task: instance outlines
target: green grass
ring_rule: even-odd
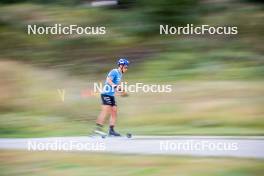
[[[173,82],[181,80],[262,80],[264,71],[264,59],[263,55],[252,52],[231,50],[229,49],[212,49],[212,51],[205,52],[201,50],[199,51],[193,51],[185,52],[187,51],[171,52],[163,53],[156,57],[151,60],[148,60],[139,67],[145,72],[139,72],[136,76],[132,74],[127,77],[133,79],[138,78],[143,80],[155,82],[155,81],[162,82]],[[177,42],[180,44],[182,42]]]
[[[125,132],[129,131],[135,134],[162,135],[184,135],[182,134],[195,135],[263,135],[263,87],[263,82],[258,80],[246,81],[207,81],[203,80],[201,81],[179,81],[175,83],[167,82],[161,84],[173,84],[173,91],[169,93],[131,93],[130,96],[125,98],[117,97],[118,109],[118,122],[117,127],[121,132]],[[4,79],[1,80],[0,103],[1,112],[0,119],[0,137],[7,137],[61,136],[87,135],[92,131],[95,120],[100,111],[100,97],[94,96],[83,98],[81,94],[83,90],[93,89],[92,80],[87,79],[85,80],[70,76],[63,72],[50,69],[46,70],[15,62],[0,62],[0,72]],[[63,103],[58,93],[58,88],[64,88],[66,92],[64,101]],[[154,83],[142,81],[146,84],[152,84]]]
[[[198,158],[186,157],[164,156],[153,156],[131,155],[91,154],[93,153],[73,153],[51,152],[34,152],[8,151],[2,150],[0,153],[0,161],[1,175],[28,175],[26,176],[35,175],[88,175],[95,176],[99,175],[102,176],[106,175],[125,176],[147,176],[170,175],[201,176],[209,176],[213,175],[220,176],[261,176],[263,173],[264,164],[262,160],[244,159],[212,158]]]

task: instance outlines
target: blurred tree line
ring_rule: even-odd
[[[185,24],[194,21],[193,19],[194,19],[197,14],[197,10],[198,0],[176,0],[178,1],[172,0],[173,1],[158,0],[152,1],[154,0],[143,0],[139,2],[140,6],[145,9],[144,11],[144,15],[146,15],[150,21],[160,24]]]
[[[69,5],[77,4],[81,2],[83,0],[1,0],[0,2],[6,4],[19,3],[26,2],[33,3],[48,4],[52,3],[54,4]]]
[[[194,18],[196,14],[195,12],[197,8],[198,2],[200,0],[118,0],[118,4],[116,9],[130,8],[134,8],[141,9],[142,14],[144,22],[149,22],[161,24],[161,23],[168,24],[185,24],[191,22]],[[84,1],[86,0],[1,0],[0,2],[5,3],[18,3],[27,2],[45,4],[50,4],[71,5],[78,5],[85,2],[89,2],[93,0]]]

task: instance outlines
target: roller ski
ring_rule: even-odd
[[[99,136],[103,138],[105,138],[108,134],[104,132],[101,126],[97,126],[94,130],[91,136],[94,137]]]
[[[133,136],[129,133],[125,134],[127,135],[122,135],[114,130],[114,128],[110,126],[109,130],[108,137],[125,137],[130,138]]]
[[[109,137],[112,138],[119,138],[121,137],[132,138],[132,134],[131,133],[127,133],[124,135],[122,135],[114,130],[113,128],[110,128],[108,134],[103,131],[102,127],[96,127],[96,129],[94,130],[92,135],[90,136],[94,137],[99,136],[103,138]]]

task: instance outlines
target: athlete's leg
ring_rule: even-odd
[[[116,124],[117,114],[117,106],[112,106],[111,111],[110,125],[109,130],[109,135],[112,136],[122,136],[114,130],[115,124]]]
[[[111,109],[111,115],[110,122],[110,126],[115,126],[117,115],[117,106],[112,106]]]
[[[110,112],[111,110],[111,106],[109,105],[102,105],[101,107],[101,111],[96,121],[97,124],[103,126],[104,122],[104,121],[106,117]]]

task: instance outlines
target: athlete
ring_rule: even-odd
[[[110,120],[108,136],[122,136],[118,133],[114,129],[116,123],[117,115],[117,107],[115,99],[115,93],[118,92],[123,92],[124,94],[120,93],[122,95],[126,94],[121,89],[119,85],[121,81],[122,77],[122,74],[126,72],[128,68],[129,62],[126,58],[122,58],[117,61],[118,68],[114,69],[111,70],[108,74],[105,83],[103,91],[101,94],[101,98],[102,102],[101,111],[96,121],[96,129],[93,131],[97,134],[102,135],[106,135],[103,131],[103,127],[105,118],[110,114],[111,115]]]

